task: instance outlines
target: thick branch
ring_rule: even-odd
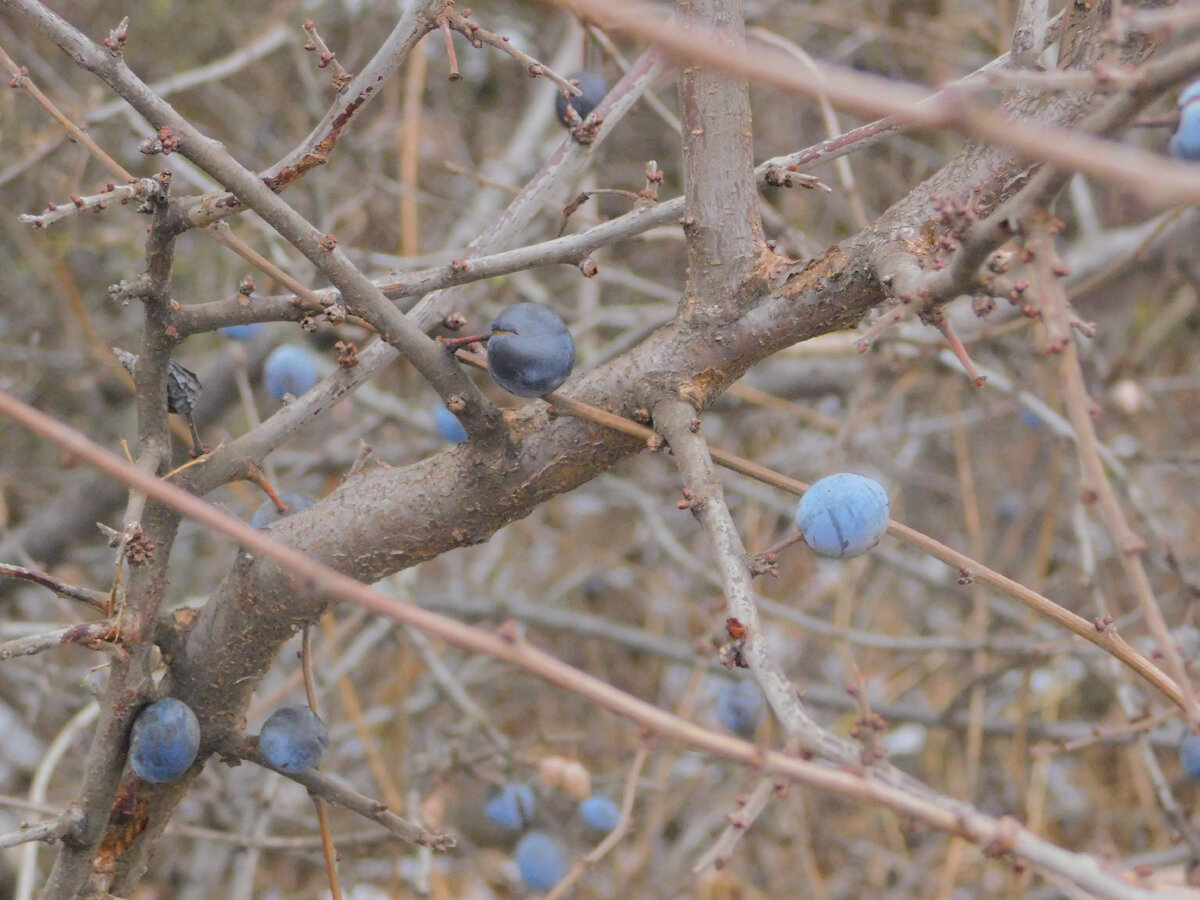
[[[761,748],[728,735],[720,734],[667,712],[618,689],[599,678],[577,670],[511,634],[483,632],[409,604],[402,603],[358,583],[311,559],[308,555],[275,543],[269,536],[164,481],[149,476],[69,428],[0,391],[0,410],[22,424],[52,439],[55,443],[151,496],[235,538],[283,566],[314,591],[356,603],[365,608],[436,635],[466,649],[502,659],[673,740],[837,794],[880,804],[972,841],[993,854],[1015,854],[1049,869],[1098,896],[1117,899],[1153,900],[1158,894],[1132,887],[1102,867],[1095,858],[1062,849],[1036,836],[1012,819],[988,816],[968,805],[940,795],[886,765],[864,770],[837,768]],[[178,782],[157,788],[174,792],[186,791],[187,776]]]
[[[754,265],[764,241],[753,173],[753,152],[748,82],[707,66],[693,65],[683,68],[679,81],[679,98],[683,121],[683,156],[686,205],[684,228],[688,250],[688,278],[687,301],[701,316],[735,313],[734,297]],[[734,52],[744,47],[745,29],[741,0],[679,0],[679,12],[697,22],[711,26],[715,35]]]

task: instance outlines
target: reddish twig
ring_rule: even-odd
[[[304,45],[304,49],[311,52],[319,52],[319,68],[333,67],[332,86],[334,90],[340,92],[352,79],[353,75],[344,68],[338,60],[335,53],[329,48],[319,33],[313,20],[309,18],[303,22],[303,30],[309,36],[309,41]]]

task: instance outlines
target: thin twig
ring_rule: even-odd
[[[447,44],[451,59],[452,73],[451,80],[456,80],[453,73],[458,73],[452,45],[447,29],[452,29],[464,35],[476,50],[487,44],[507,54],[525,66],[530,76],[544,75],[572,96],[579,96],[583,93],[579,88],[544,64],[515,47],[507,38],[493,33],[475,23],[449,5],[437,22],[447,36]]]
[[[761,778],[750,795],[738,798],[738,810],[724,815],[728,825],[710,848],[698,858],[692,869],[693,874],[700,874],[713,867],[719,869],[724,867],[731,857],[735,847],[761,813],[765,810],[771,798],[775,796],[780,786],[773,777]]]
[[[0,662],[16,657],[33,655],[57,647],[69,645],[80,645],[116,656],[123,656],[126,652],[120,644],[116,621],[111,618],[97,622],[73,625],[0,643]]]
[[[426,830],[390,811],[387,805],[351,789],[330,776],[315,770],[309,770],[304,772],[282,774],[305,787],[312,794],[334,805],[343,807],[376,822],[408,843],[431,847],[438,851],[448,851],[456,845],[456,839],[451,835],[443,832]],[[232,744],[223,748],[223,752],[276,771],[258,749],[245,744]]]
[[[618,824],[599,844],[578,860],[567,874],[547,896],[545,900],[556,900],[565,895],[571,885],[579,879],[587,869],[597,863],[620,842],[631,829],[633,824],[632,809],[636,798],[639,780],[649,753],[645,743],[639,749],[632,763],[625,781]]]
[[[20,66],[0,47],[0,60],[13,76],[9,86],[24,89],[57,121],[64,127],[72,139],[85,147],[115,175],[123,181],[128,182],[136,181],[135,177],[96,143],[86,132],[81,129],[64,114],[56,106],[37,86],[30,77],[27,70]]]
[[[68,599],[84,603],[103,612],[108,606],[108,593],[77,587],[38,570],[22,566],[0,563],[0,576],[30,581],[48,588],[58,595]]]
[[[32,825],[24,823],[15,831],[0,835],[0,849],[18,846],[25,843],[42,841],[52,846],[75,826],[75,819],[64,814],[63,816]]]
[[[334,843],[326,804],[318,793],[310,792],[310,798],[314,806],[319,826],[323,856],[333,900],[341,900],[342,894],[337,865],[339,856]],[[319,710],[317,694],[313,673],[311,643],[311,626],[303,628],[301,651],[301,667],[308,706],[319,718]]]
[[[79,433],[0,390],[0,413],[53,441],[64,450],[244,545],[247,551],[271,558],[305,580],[313,591],[339,597],[444,638],[460,646],[503,659],[656,732],[703,750],[835,793],[881,804],[997,852],[1012,853],[1057,873],[1101,897],[1117,900],[1156,900],[1151,892],[1131,888],[1090,856],[1067,851],[1032,834],[1014,820],[994,818],[944,796],[887,767],[872,767],[864,772],[838,769],[762,748],[690,723],[570,666],[514,636],[487,633],[408,604],[402,604],[318,562],[303,552],[276,542],[271,537],[189,493],[142,470],[102,448]],[[340,787],[319,773],[309,772],[290,776],[308,788],[373,818],[392,817],[406,826],[396,832],[444,846],[451,838],[415,829],[368,798]],[[260,753],[230,746],[229,751],[267,766]]]

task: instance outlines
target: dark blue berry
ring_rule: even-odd
[[[602,75],[591,71],[579,71],[568,77],[570,81],[578,81],[577,85],[582,92],[579,96],[566,97],[562,89],[558,90],[555,106],[558,119],[565,125],[579,124],[568,118],[568,106],[574,109],[580,120],[585,119],[603,99],[608,91],[608,85]]]
[[[265,327],[264,323],[250,323],[250,324],[226,326],[221,328],[220,331],[223,335],[233,340],[246,341],[252,340]]]
[[[523,397],[539,397],[551,392],[566,380],[575,362],[575,348],[570,333],[561,319],[551,311],[534,303],[521,303],[504,310],[492,324],[488,348],[488,369],[494,380],[505,390]]]
[[[443,405],[438,404],[433,410],[437,430],[444,438],[455,443],[462,443],[468,440],[468,433],[456,415]]]
[[[734,733],[751,739],[765,718],[766,712],[765,701],[759,687],[753,681],[744,680],[736,682],[726,682],[718,694],[716,702],[716,711],[718,719],[725,728]]]
[[[1044,430],[1046,426],[1042,419],[1036,413],[1024,406],[1019,409],[1018,415],[1022,423],[1035,430]]]
[[[272,500],[265,501],[256,511],[252,517],[251,524],[253,528],[261,530],[272,524],[279,519],[285,516],[313,506],[317,501],[312,497],[304,494],[285,492],[280,494],[280,498],[289,509],[282,514]]]
[[[279,708],[265,722],[259,735],[259,747],[264,756],[271,765],[284,772],[293,773],[303,772],[313,768],[319,763],[328,745],[329,738],[325,724],[309,706],[296,705]]]
[[[530,787],[524,784],[506,783],[502,789],[487,800],[484,807],[485,817],[498,826],[507,830],[522,830],[532,823],[536,810],[536,799]]]
[[[268,392],[277,399],[282,400],[287,395],[298,397],[310,390],[317,382],[318,378],[315,366],[312,359],[306,351],[295,345],[285,344],[274,349],[265,362],[263,372],[263,380]]]
[[[200,741],[200,727],[196,716],[187,704],[177,699],[169,697],[149,703],[138,715],[131,730],[130,759],[131,767],[136,774],[147,781],[158,783],[168,782],[183,774],[192,764],[196,757]]]
[[[611,832],[619,823],[621,814],[619,806],[610,798],[601,794],[593,794],[580,803],[579,810],[580,819],[590,828],[602,832]]]
[[[1178,99],[1178,104],[1180,111],[1180,120],[1176,131],[1170,141],[1169,148],[1171,155],[1177,158],[1190,161],[1200,161],[1200,79],[1189,84],[1181,93]]]
[[[515,848],[514,857],[523,879],[528,887],[540,890],[547,890],[552,888],[566,876],[568,870],[567,855],[561,844],[543,831],[531,831],[522,837]]]
[[[1184,770],[1192,780],[1200,782],[1200,735],[1192,731],[1190,727],[1187,727],[1179,745],[1179,754]]]
[[[818,480],[803,496],[796,511],[796,521],[807,544],[819,554],[839,558],[846,558],[860,555],[875,546],[887,529],[890,509],[887,493],[878,482],[865,476],[849,473],[841,473]]]
[[[1181,110],[1179,126],[1170,141],[1169,147],[1171,155],[1179,159],[1190,161],[1200,161],[1200,102],[1195,102]]]

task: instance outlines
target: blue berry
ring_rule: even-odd
[[[455,414],[443,405],[438,404],[433,410],[437,430],[445,439],[457,443],[462,443],[468,440],[468,433]]]
[[[750,739],[764,720],[766,715],[766,707],[762,693],[757,684],[749,680],[725,683],[718,694],[716,702],[716,711],[718,719],[725,728],[734,733]]]
[[[1195,80],[1188,84],[1180,94],[1177,101],[1178,106],[1183,107],[1188,105],[1194,101],[1200,100],[1200,80]]]
[[[197,717],[187,704],[175,698],[168,697],[150,703],[138,714],[131,731],[130,763],[133,770],[139,777],[154,783],[168,782],[183,774],[192,764],[196,757],[200,741],[200,727]]]
[[[289,773],[299,773],[314,768],[321,760],[329,741],[327,729],[320,717],[309,707],[303,704],[278,708],[265,722],[259,736],[259,747],[267,761],[276,768]]]
[[[282,400],[288,394],[298,397],[310,390],[317,382],[318,376],[312,359],[306,351],[295,345],[285,344],[274,349],[265,362],[263,372],[263,380],[268,392],[277,399]]]
[[[574,109],[581,120],[586,118],[608,93],[608,85],[602,75],[591,71],[579,71],[568,77],[569,81],[578,81],[577,85],[582,92],[579,96],[566,97],[561,88],[557,93],[555,105],[557,117],[562,123],[569,126],[574,124],[568,116],[568,106]]]
[[[1178,99],[1178,105],[1180,109],[1180,120],[1176,131],[1170,140],[1169,153],[1176,158],[1191,161],[1200,161],[1200,80],[1191,83],[1183,90]]]
[[[542,831],[531,831],[522,837],[514,851],[514,857],[523,879],[527,886],[533,889],[547,890],[552,888],[566,876],[568,869],[567,856],[563,847],[554,838]]]
[[[1179,745],[1179,754],[1184,770],[1192,780],[1200,782],[1200,734],[1195,733],[1187,726]]]
[[[531,824],[536,811],[536,799],[530,787],[524,784],[506,783],[501,790],[486,801],[484,811],[487,818],[496,825],[507,830],[521,830]]]
[[[581,819],[589,828],[603,832],[611,832],[619,823],[621,814],[619,806],[610,798],[601,794],[594,794],[582,801],[579,807],[579,814]]]
[[[1018,413],[1020,419],[1022,423],[1035,430],[1045,430],[1045,425],[1042,419],[1034,412],[1025,406],[1021,406]]]
[[[230,339],[242,341],[251,341],[264,327],[264,323],[250,323],[250,324],[226,326],[220,329],[221,333]]]
[[[575,348],[570,333],[561,319],[551,311],[534,303],[520,303],[506,309],[493,321],[488,346],[488,369],[494,380],[505,390],[523,397],[539,397],[551,392],[566,380],[575,362]]]
[[[883,487],[873,479],[852,473],[840,473],[819,480],[804,494],[798,506],[795,518],[806,543],[817,553],[835,558],[846,558],[860,555],[875,546],[887,529],[890,509],[889,499]]]
[[[285,492],[279,495],[281,499],[288,508],[286,513],[280,513],[273,500],[268,500],[261,504],[254,514],[251,520],[252,527],[260,530],[265,528],[285,516],[313,506],[317,501],[312,497],[304,494]]]
[[[1170,154],[1176,158],[1189,161],[1200,161],[1200,102],[1193,102],[1181,109],[1179,125],[1169,144]]]

